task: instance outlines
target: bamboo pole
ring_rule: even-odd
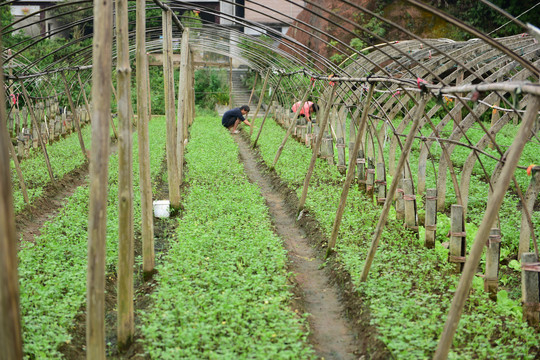
[[[251,124],[250,129],[250,137],[252,136],[253,130],[254,122],[262,105],[263,100],[266,89],[267,83],[271,70],[272,69],[268,69],[263,84],[261,91],[260,96],[256,110],[254,114],[250,123]]]
[[[355,166],[356,160],[355,156],[349,156],[349,161],[346,178],[343,187],[339,204],[334,221],[330,240],[328,244],[327,252],[326,256],[329,256],[336,243],[338,233],[346,203],[350,187],[355,175]],[[367,122],[367,118],[374,90],[374,84],[370,84],[370,86],[359,125],[359,130],[356,135],[352,154],[356,154],[360,148],[362,132],[360,130]]]
[[[436,215],[436,203],[437,199],[436,194],[436,189],[430,188],[426,190],[425,209],[425,246],[428,248],[435,248],[436,228],[436,224],[437,220]]]
[[[20,166],[19,160],[18,160],[16,151],[11,141],[8,142],[9,151],[13,160],[16,171],[17,176],[25,204],[29,205],[30,201],[28,195],[27,189],[22,172]],[[7,136],[8,136],[9,139],[9,133]]]
[[[45,159],[49,176],[52,184],[56,182],[55,181],[47,151],[45,144],[42,138],[38,122],[37,123],[36,115],[32,106],[30,106],[30,100],[26,88],[21,80],[21,87],[23,91],[23,95],[31,116],[33,126],[38,136],[38,140],[43,152]]]
[[[255,78],[251,93],[249,98],[248,105],[249,107],[251,104],[252,98],[254,94],[258,78],[259,74],[257,71],[255,74]]]
[[[275,168],[275,166],[282,152],[285,145],[285,144],[292,133],[296,125],[296,120],[298,119],[300,112],[304,105],[310,92],[311,92],[311,87],[308,87],[308,88],[305,92],[300,103],[301,106],[297,108],[297,111],[296,111],[287,131],[283,140],[278,149],[273,162],[271,168]]]
[[[366,282],[368,274],[376,252],[381,235],[387,220],[392,200],[396,191],[400,176],[396,175],[393,178],[376,228],[372,240],[368,254],[361,276],[361,281]],[[419,125],[425,107],[427,102],[427,98],[422,98],[419,102],[415,115],[400,156],[397,166],[395,170],[395,174],[401,174],[413,143],[415,135]]]
[[[232,58],[229,57],[229,107],[232,107],[233,103],[233,82],[232,78],[233,74],[232,62]]]
[[[173,209],[179,209],[180,205],[180,182],[178,176],[176,149],[176,125],[174,77],[174,73],[172,59],[172,11],[162,11],[163,23],[163,37],[164,57],[163,62],[164,82],[165,105],[167,129],[167,161],[168,181],[170,204]]]
[[[78,137],[81,149],[85,158],[87,158],[87,153],[85,147],[84,141],[82,136],[80,122],[77,113],[69,88],[64,72],[62,70],[61,75],[61,76],[63,80],[69,104],[72,112],[75,125],[78,135]]]
[[[537,97],[531,97],[522,121],[521,127],[516,135],[512,144],[504,166],[486,207],[486,211],[475,238],[467,260],[451,305],[444,329],[439,340],[438,346],[433,358],[437,360],[442,360],[447,359],[449,350],[462,313],[464,304],[468,294],[487,239],[489,235],[492,225],[495,220],[503,200],[505,194],[522,152],[529,134],[533,127],[540,104],[540,99]]]
[[[186,28],[182,34],[181,47],[181,57],[179,79],[178,104],[177,111],[177,145],[176,149],[177,153],[177,165],[178,175],[180,186],[183,182],[183,173],[184,151],[184,135],[186,131],[185,129],[188,125],[185,116],[186,97],[187,85],[187,67],[189,47],[189,28]]]
[[[538,309],[538,305],[540,301],[539,296],[539,286],[538,257],[535,253],[523,253],[521,257],[522,271],[522,291],[523,313],[524,318],[531,327],[535,327],[539,325],[540,315]]]
[[[10,175],[10,163],[8,155],[8,144],[11,143],[7,131],[1,131],[0,136],[0,315],[0,360],[19,360],[23,358],[19,297],[19,285],[18,272],[17,243],[13,205],[12,187]],[[0,114],[0,126],[7,130],[7,117],[5,103],[3,72],[0,72]],[[2,60],[0,56],[0,68],[2,68]]]
[[[267,118],[269,111],[267,111],[259,128],[259,130],[255,140],[252,147],[255,148],[256,146],[261,133],[265,122]],[[280,85],[283,77],[283,74],[280,74],[280,76],[274,92],[273,91],[272,96],[270,102],[271,104],[275,97],[275,96]]]
[[[336,86],[332,86],[331,93],[327,102],[325,114],[321,120],[320,127],[320,131],[318,135],[314,146],[312,150],[312,156],[310,162],[310,164],[303,183],[303,188],[301,197],[299,201],[298,209],[298,213],[304,209],[309,184],[314,168],[315,164],[325,131],[328,122],[328,118],[331,112],[332,104],[335,94],[336,90]]]
[[[117,72],[118,97],[117,104],[119,125],[118,150],[119,166],[118,193],[119,211],[118,234],[119,238],[117,308],[118,306],[117,327],[118,347],[120,351],[126,350],[133,341],[134,333],[133,273],[134,255],[133,197],[133,175],[132,162],[133,158],[132,149],[133,143],[130,105],[131,101],[131,71],[129,56],[128,13],[128,0],[116,0],[117,46],[118,51]]]
[[[153,222],[152,205],[152,189],[151,185],[149,157],[150,157],[149,144],[148,124],[149,118],[149,106],[148,85],[149,79],[148,72],[145,37],[146,29],[145,0],[137,0],[136,7],[136,64],[137,94],[137,117],[139,160],[140,187],[141,201],[142,237],[143,269],[143,273],[147,276],[153,272],[155,263],[154,254]]]
[[[484,281],[484,289],[489,295],[492,300],[496,301],[497,297],[500,256],[501,230],[497,228],[492,228],[486,245],[487,246],[486,253],[486,261]]]
[[[109,148],[110,89],[112,61],[112,0],[102,0],[94,3],[94,19],[92,94],[93,101],[92,144],[90,157],[90,191],[88,233],[88,258],[87,281],[86,353],[87,359],[96,360],[105,359],[105,256],[106,233],[107,195]]]

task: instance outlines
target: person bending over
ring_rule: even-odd
[[[234,108],[225,112],[222,118],[222,125],[227,128],[230,132],[234,134],[239,133],[239,130],[237,130],[238,125],[242,122],[248,126],[251,126],[250,122],[243,116],[247,115],[249,113],[250,109],[248,105],[244,105],[239,108]]]
[[[318,110],[318,105],[310,101],[306,101],[299,114],[301,117],[305,117],[307,121],[312,121],[311,116],[312,113],[316,113]],[[295,114],[297,110],[301,105],[301,101],[300,101],[293,104],[292,109],[292,110]]]

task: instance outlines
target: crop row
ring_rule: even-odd
[[[213,359],[217,358],[244,359],[301,359],[313,357],[313,351],[306,344],[305,320],[290,309],[291,285],[286,266],[287,258],[280,239],[274,234],[266,205],[257,186],[249,182],[238,159],[238,149],[226,130],[212,117],[198,117],[193,124],[186,155],[188,170],[186,181],[189,187],[182,201],[184,208],[177,230],[177,240],[171,242],[170,248],[158,270],[159,289],[151,295],[154,301],[152,309],[143,315],[144,321],[143,332],[146,351],[155,359]]]
[[[85,301],[86,285],[89,188],[85,185],[77,188],[74,194],[68,198],[60,213],[42,227],[40,236],[36,238],[34,243],[23,243],[19,255],[20,292],[24,350],[26,358],[59,358],[58,345],[70,342],[70,331],[75,325],[73,321]],[[108,199],[107,216],[107,270],[113,273],[118,256],[118,154],[111,154],[109,162]],[[154,119],[150,124],[150,131],[153,135],[150,139],[152,175],[159,174],[165,151],[165,127],[163,119]],[[134,138],[133,155],[134,187],[134,223],[136,227],[140,226],[140,197],[138,189],[138,149],[136,136]]]
[[[47,149],[52,171],[56,180],[62,179],[66,174],[79,167],[86,161],[86,157],[82,153],[77,133],[75,132],[70,135],[52,144],[47,145]],[[50,179],[42,152],[40,150],[33,151],[33,155],[20,163],[21,170],[23,178],[27,187],[30,204],[43,195],[44,188],[50,184]],[[13,161],[11,161],[11,168],[15,214],[20,213],[26,206],[15,170]],[[91,127],[87,126],[81,129],[86,149],[89,149],[91,145]]]
[[[394,357],[399,359],[428,358],[433,354],[445,322],[451,300],[459,279],[448,263],[448,252],[438,240],[434,249],[426,249],[421,242],[391,216],[386,227],[367,281],[361,283],[360,278],[373,230],[377,223],[381,210],[365,197],[356,187],[351,187],[338,238],[335,261],[350,274],[354,286],[371,313],[371,324],[376,326],[380,338]],[[518,300],[512,300],[504,290],[499,291],[497,301],[491,302],[483,289],[483,279],[477,276],[461,319],[449,358],[454,359],[472,358],[523,359],[533,359],[539,350],[540,336],[521,320],[522,310]],[[336,168],[319,159],[310,185],[306,205],[309,214],[317,220],[323,232],[329,237],[342,189]],[[276,167],[277,173],[288,186],[299,194],[312,151],[293,141],[288,141]],[[259,140],[259,149],[266,164],[271,164],[285,131],[273,122],[267,122],[262,136]]]

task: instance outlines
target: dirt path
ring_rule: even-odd
[[[274,190],[271,179],[263,174],[259,167],[255,153],[251,149],[248,140],[240,136],[233,136],[239,147],[240,156],[245,168],[246,173],[250,180],[259,186],[269,208],[277,234],[282,238],[290,260],[289,269],[296,275],[297,289],[305,312],[311,314],[308,318],[310,327],[310,340],[319,357],[326,359],[358,359],[360,346],[355,333],[348,321],[343,315],[345,310],[340,301],[338,288],[330,284],[330,279],[323,269],[323,261],[317,257],[316,251],[309,244],[306,234],[301,227],[297,225],[295,216],[288,207],[284,195]]]

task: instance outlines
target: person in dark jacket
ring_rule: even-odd
[[[239,130],[237,130],[238,125],[242,122],[248,126],[252,126],[245,116],[249,113],[250,109],[248,105],[244,105],[239,108],[234,108],[225,112],[222,118],[222,125],[227,128],[230,132],[234,134],[239,133]]]

